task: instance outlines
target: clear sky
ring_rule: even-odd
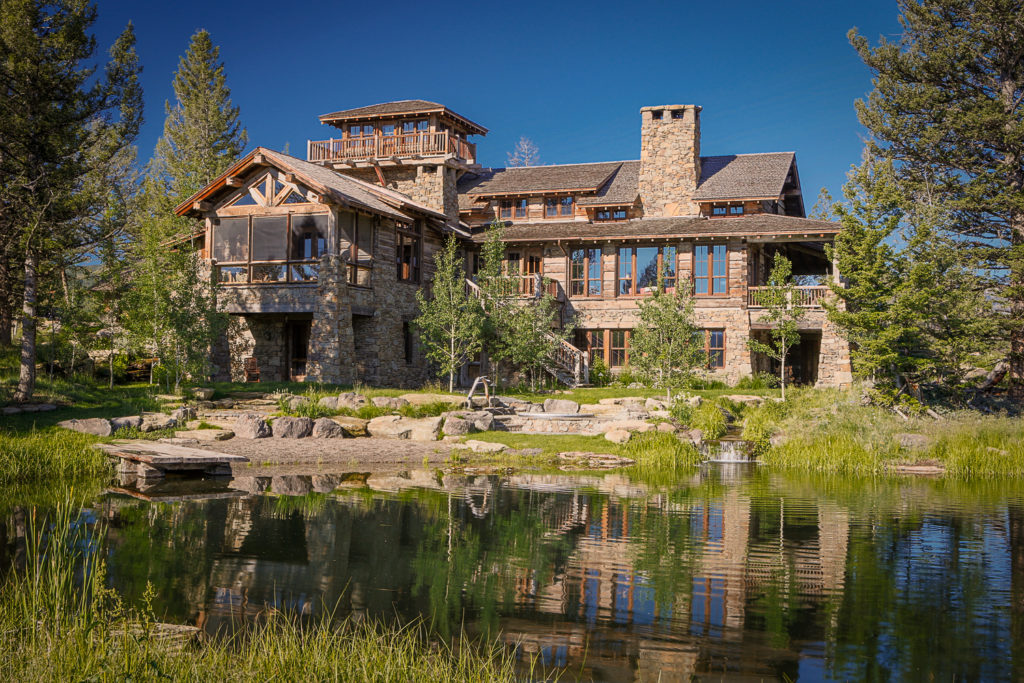
[[[136,25],[146,98],[146,124],[139,142],[141,160],[147,160],[161,131],[173,73],[195,29],[209,30],[226,66],[227,79],[252,145],[260,145],[304,156],[306,140],[330,138],[336,129],[319,125],[318,114],[391,100],[422,99],[440,102],[492,131],[476,141],[481,164],[503,167],[507,153],[522,134],[533,139],[540,149],[542,163],[566,163],[639,158],[640,106],[695,103],[702,106],[702,153],[706,155],[780,151],[796,151],[808,211],[822,185],[837,195],[848,168],[859,160],[864,132],[856,120],[853,102],[870,91],[870,75],[847,42],[846,31],[855,26],[873,41],[899,33],[895,0],[768,2],[760,1],[642,2],[426,2],[251,1],[247,2],[98,0],[97,36],[105,50],[129,19]]]

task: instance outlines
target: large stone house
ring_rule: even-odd
[[[851,382],[849,347],[826,318],[821,304],[836,273],[825,252],[840,226],[806,218],[794,152],[701,157],[699,105],[642,107],[640,160],[509,168],[481,168],[471,136],[485,136],[487,129],[437,103],[410,99],[321,115],[320,122],[338,129],[337,137],[308,143],[306,160],[258,147],[175,211],[205,220],[205,228],[197,237],[203,258],[219,284],[220,305],[238,320],[229,337],[213,351],[220,376],[251,380],[307,379],[325,382],[415,386],[428,378],[428,368],[411,324],[416,316],[415,291],[431,281],[433,256],[447,234],[455,234],[463,244],[468,273],[475,274],[487,226],[496,220],[504,221],[509,271],[519,277],[524,298],[548,290],[577,330],[556,361],[562,376],[585,382],[589,361],[600,356],[613,370],[630,364],[630,333],[637,323],[637,301],[651,293],[662,271],[666,287],[691,286],[711,373],[728,381],[773,368],[772,360],[748,351],[747,338],[768,334],[758,296],[777,251],[791,259],[799,286],[793,305],[804,307],[800,342],[791,353],[793,381],[836,387]]]

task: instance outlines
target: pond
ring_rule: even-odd
[[[111,492],[82,512],[87,523],[105,522],[109,581],[128,601],[139,604],[150,582],[156,590],[155,614],[164,621],[197,625],[211,633],[236,628],[277,609],[316,619],[329,610],[337,618],[424,619],[440,637],[498,638],[512,646],[525,666],[533,657],[568,680],[623,681],[753,677],[761,680],[880,679],[1021,679],[1024,674],[1024,485],[1008,481],[970,482],[911,479],[864,479],[783,475],[743,464],[699,469],[670,484],[632,479],[626,475],[524,474],[460,476],[420,473],[392,478],[394,492],[357,487],[300,496],[246,493],[221,484],[189,485],[187,500],[171,483],[146,492],[151,501]],[[0,560],[5,568],[25,560],[17,511],[0,518]]]

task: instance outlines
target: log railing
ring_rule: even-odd
[[[403,158],[451,154],[457,158],[471,163],[475,162],[476,145],[447,132],[416,132],[407,134],[385,135],[357,138],[330,139],[321,141],[307,141],[307,160],[313,162],[360,160],[375,158]]]
[[[821,300],[827,296],[829,290],[828,286],[798,286],[793,288],[792,298],[788,303],[788,307],[794,306],[808,308],[822,308]],[[752,286],[747,288],[747,308],[765,308],[770,302],[772,288],[765,286]]]

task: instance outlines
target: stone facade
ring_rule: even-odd
[[[638,187],[645,217],[693,215],[699,213],[699,207],[692,199],[700,178],[700,107],[692,105],[672,105],[641,108],[641,162]]]

